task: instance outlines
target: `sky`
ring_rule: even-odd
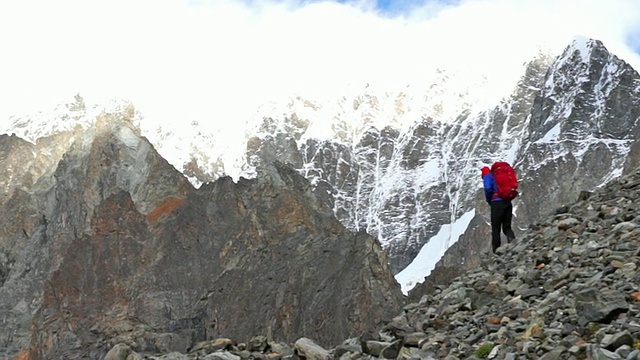
[[[79,93],[91,104],[116,99],[131,101],[146,119],[162,124],[193,120],[232,130],[262,102],[295,94],[315,98],[327,98],[352,88],[362,88],[368,83],[391,89],[424,82],[436,67],[486,73],[498,82],[511,76],[542,47],[560,51],[577,35],[600,39],[613,52],[640,70],[640,2],[636,0],[408,0],[272,1],[250,0],[23,0],[0,2],[0,125],[11,117],[49,109]]]

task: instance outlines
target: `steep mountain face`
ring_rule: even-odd
[[[525,143],[519,157],[524,178],[543,176],[546,180],[547,189],[527,183],[525,196],[534,197],[539,201],[523,201],[521,212],[528,219],[550,210],[543,205],[555,199],[559,203],[565,203],[573,199],[579,189],[590,189],[599,186],[629,170],[624,167],[631,146],[638,135],[638,122],[640,118],[640,80],[637,72],[608,52],[599,41],[588,41],[569,48],[558,58],[549,70],[544,85],[533,106]],[[637,159],[629,156],[629,163],[637,163]]]
[[[334,210],[339,219],[350,228],[363,229],[379,238],[389,255],[392,267],[396,273],[408,265],[421,248],[442,226],[453,222],[469,211],[476,210],[460,250],[453,252],[444,263],[451,266],[470,261],[469,266],[478,264],[477,254],[488,248],[488,211],[481,194],[480,167],[501,159],[514,164],[521,180],[521,196],[516,203],[516,226],[524,227],[553,208],[574,198],[580,190],[594,188],[624,173],[638,164],[636,140],[640,115],[640,78],[635,70],[612,54],[597,40],[577,39],[558,57],[542,54],[526,65],[524,73],[511,95],[502,99],[497,106],[481,108],[477,94],[485,89],[482,81],[464,90],[449,86],[454,80],[444,71],[435,83],[419,91],[395,94],[379,93],[369,90],[363,95],[343,99],[331,118],[321,106],[302,99],[293,100],[284,116],[267,118],[249,142],[247,154],[250,164],[255,165],[279,158],[289,162],[321,189],[325,189],[335,199]],[[319,113],[331,124],[332,138],[322,140],[307,135]],[[438,103],[434,100],[453,96],[458,100],[455,104]],[[357,127],[349,125],[348,118],[358,118]],[[432,254],[436,259],[444,254]]]
[[[613,178],[626,174],[639,164],[637,148],[640,114],[640,78],[635,70],[609,53],[599,41],[576,42],[559,56],[547,71],[541,87],[537,87],[529,116],[522,122],[521,145],[516,148],[515,164],[521,181],[521,195],[515,202],[516,225],[526,226],[554,209],[575,199],[580,191],[600,187]],[[424,283],[422,289],[415,289],[416,294],[423,294],[435,284],[444,283],[467,268],[477,266],[480,260],[477,255],[487,250],[489,242],[488,225],[489,210],[483,203],[483,197],[479,194],[476,206],[484,210],[470,225],[467,232],[448,252],[439,262],[432,278]]]
[[[7,149],[2,159],[14,169],[12,177],[3,178],[7,200],[3,202],[0,238],[0,340],[0,358],[16,355],[28,359],[70,358],[102,358],[113,345],[121,342],[142,353],[185,351],[197,342],[222,336],[239,339],[259,333],[284,341],[308,335],[327,345],[366,330],[396,312],[404,299],[379,242],[368,234],[349,232],[334,216],[330,208],[314,192],[307,180],[286,166],[277,163],[260,169],[259,179],[236,182],[226,176],[195,190],[185,177],[162,158],[132,123],[135,112],[129,107],[122,112],[101,115],[89,127],[57,132],[66,142],[56,148],[42,164],[33,161],[34,145],[12,136],[0,137],[0,149]],[[32,181],[12,182],[13,177]]]

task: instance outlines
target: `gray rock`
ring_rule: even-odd
[[[636,360],[640,359],[640,350],[633,350],[626,356],[626,360]]]
[[[124,344],[116,344],[105,356],[104,360],[127,360],[128,356],[132,353],[131,349],[128,345]]]
[[[601,346],[609,350],[614,351],[624,345],[631,346],[635,345],[634,337],[630,333],[629,331],[625,330],[626,331],[619,332],[615,334],[605,336],[601,342]]]
[[[384,349],[391,345],[391,343],[378,341],[366,341],[363,345],[363,353],[377,357],[380,357],[383,350]]]
[[[253,352],[264,352],[266,349],[268,345],[268,341],[266,337],[267,336],[255,336],[250,339],[247,345],[248,345],[247,350]]]
[[[207,355],[202,359],[205,360],[239,360],[242,358],[227,351],[219,351]]]
[[[592,358],[595,360],[616,360],[623,359],[621,356],[615,353],[605,349],[601,348],[596,345],[590,345],[588,348],[587,354]]]
[[[188,356],[184,354],[176,352],[172,352],[155,358],[155,359],[160,360],[190,360]]]
[[[310,360],[328,360],[330,357],[330,353],[326,350],[320,346],[316,344],[313,340],[306,338],[299,338],[296,342],[294,347],[300,356]]]
[[[403,345],[403,342],[400,338],[382,349],[379,357],[386,359],[396,359],[400,353],[401,350]]]

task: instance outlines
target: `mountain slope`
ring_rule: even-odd
[[[581,358],[640,359],[637,342],[640,337],[640,278],[637,269],[640,262],[639,214],[638,201],[640,197],[640,171],[636,170],[619,181],[613,181],[597,192],[582,192],[577,200],[557,209],[534,224],[513,243],[500,248],[497,255],[487,255],[479,266],[452,280],[449,285],[434,287],[432,291],[418,297],[419,301],[405,307],[405,312],[388,325],[388,334],[395,332],[394,339],[399,338],[396,328],[406,335],[416,331],[423,347],[406,346],[403,352],[405,358],[411,355],[424,358],[469,357],[482,345],[487,345],[498,358],[517,358],[521,357],[547,359]]]
[[[580,191],[594,189],[601,186],[612,179],[628,173],[638,161],[637,143],[640,117],[640,77],[636,71],[613,55],[598,41],[578,39],[556,59],[543,78],[543,86],[537,91],[523,130],[515,158],[516,169],[520,180],[521,196],[515,200],[515,224],[521,228],[535,221],[553,209],[569,202],[577,196]],[[476,201],[479,216],[471,222],[467,232],[436,265],[437,270],[424,284],[424,288],[415,290],[417,294],[423,294],[435,284],[446,283],[449,279],[478,264],[481,259],[477,256],[489,247],[489,211],[485,205],[482,194],[477,194]]]
[[[397,274],[408,266],[429,240],[440,233],[443,244],[429,246],[433,251],[428,260],[432,268],[442,256],[442,266],[475,266],[479,260],[477,254],[489,247],[487,212],[480,190],[479,169],[499,159],[513,162],[521,180],[521,196],[516,202],[516,227],[524,228],[552,208],[570,200],[581,190],[595,188],[639,165],[638,125],[640,94],[640,78],[635,70],[611,53],[597,40],[577,38],[558,56],[541,53],[524,66],[522,75],[509,92],[495,94],[495,79],[488,79],[479,74],[462,74],[438,69],[430,82],[398,89],[379,89],[373,85],[336,95],[336,99],[308,99],[295,95],[281,103],[264,104],[251,119],[235,119],[241,127],[246,125],[245,139],[228,138],[206,130],[208,124],[195,122],[174,129],[158,126],[136,114],[133,121],[159,151],[197,186],[227,174],[256,177],[256,169],[277,159],[290,165],[307,178],[331,206],[338,219],[353,232],[363,230],[378,238],[388,255],[392,271]],[[6,131],[38,137],[69,125],[54,127],[36,119],[16,119],[15,125]],[[56,117],[69,123],[91,123],[92,112],[77,98],[76,103],[61,107]],[[470,216],[467,234],[459,238],[441,233],[450,224],[458,223]],[[411,279],[402,285],[406,291],[422,279]],[[445,255],[445,250],[458,241],[462,244]],[[222,119],[205,119],[214,124]],[[38,123],[36,132],[27,130]]]
[[[496,106],[481,102],[477,93],[488,89],[481,81],[466,88],[455,87],[455,77],[444,72],[430,85],[400,93],[383,93],[367,88],[364,94],[342,100],[335,111],[303,99],[292,100],[285,115],[265,119],[266,126],[254,133],[247,155],[256,164],[278,157],[288,161],[320,188],[324,189],[335,198],[334,210],[342,222],[352,229],[363,229],[379,238],[389,255],[395,273],[408,265],[424,245],[445,225],[452,224],[475,209],[475,219],[470,222],[469,236],[479,239],[488,234],[486,211],[480,191],[479,168],[500,159],[512,162],[520,175],[522,195],[516,203],[516,225],[524,227],[553,207],[567,201],[583,189],[592,189],[624,173],[624,162],[635,163],[633,147],[637,131],[640,76],[635,70],[612,54],[597,40],[578,38],[557,57],[542,53],[525,66],[523,75],[511,94],[503,98]],[[471,261],[470,266],[477,264],[479,251],[488,248],[488,241],[465,242],[466,252],[456,254],[450,262]],[[325,139],[316,139],[309,133],[320,114],[332,124],[333,136]],[[444,101],[452,96],[459,100],[451,104]],[[456,242],[456,237],[445,240],[450,245]],[[433,253],[434,262],[444,254]]]
[[[577,200],[557,209],[523,232],[516,242],[500,248],[497,255],[487,253],[480,265],[408,304],[392,320],[370,329],[359,336],[347,338],[338,346],[325,348],[316,344],[313,337],[297,339],[293,345],[295,352],[287,346],[256,335],[250,343],[234,344],[223,338],[204,343],[185,354],[164,354],[160,359],[181,358],[185,359],[232,358],[245,360],[268,357],[296,358],[403,359],[478,359],[483,358],[506,359],[640,359],[640,234],[640,168],[594,192],[582,192]],[[112,354],[125,350],[132,350],[122,344],[113,347]]]

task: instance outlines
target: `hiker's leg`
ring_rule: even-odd
[[[515,235],[513,231],[511,226],[512,220],[512,212],[513,208],[511,203],[509,202],[505,202],[505,206],[503,210],[503,218],[502,229],[505,235],[507,236],[508,242],[512,242],[515,238]]]
[[[497,249],[501,244],[501,233],[500,235],[502,221],[499,201],[490,201],[491,213],[492,240],[492,251],[495,253]]]

